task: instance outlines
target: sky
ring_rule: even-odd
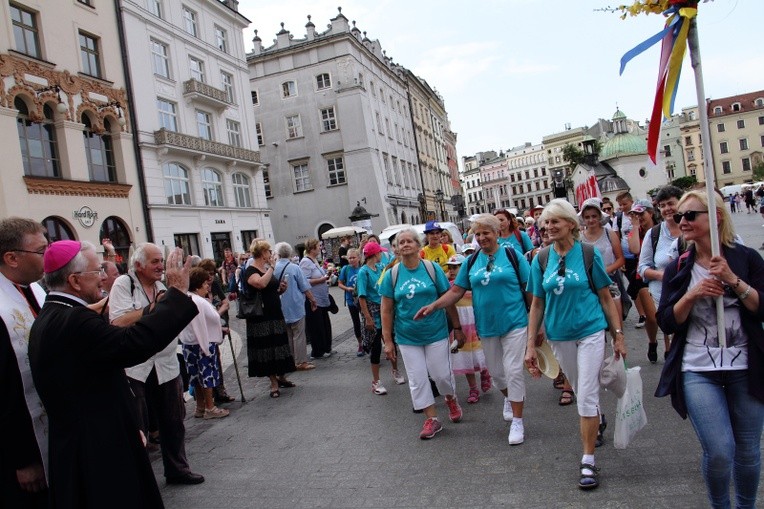
[[[371,39],[378,39],[389,57],[424,79],[443,96],[453,131],[458,134],[457,151],[459,158],[487,150],[506,150],[526,143],[541,143],[543,136],[565,130],[565,123],[575,127],[592,125],[600,118],[611,119],[618,106],[628,117],[644,123],[651,113],[657,77],[659,50],[658,44],[634,59],[619,77],[620,58],[625,52],[662,29],[665,19],[659,15],[642,15],[621,20],[620,14],[599,10],[619,3],[606,0],[484,0],[480,2],[420,0],[240,0],[239,11],[253,23],[244,31],[245,47],[250,52],[255,28],[267,48],[283,23],[296,39],[303,38],[309,13],[318,31],[324,31],[340,5],[343,14]],[[699,5],[698,29],[706,98],[715,99],[764,89],[764,54],[761,50],[760,29],[757,25],[764,14],[764,3],[760,0],[715,0]],[[686,54],[674,110],[698,104],[694,76]]]

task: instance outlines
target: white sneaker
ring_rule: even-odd
[[[511,445],[518,445],[523,443],[524,439],[524,427],[522,422],[518,422],[517,420],[513,420],[510,429],[508,437],[508,443]]]
[[[406,383],[406,378],[402,375],[401,375],[399,371],[394,369],[393,371],[392,369],[392,375],[394,380],[396,384],[401,385]]]
[[[387,392],[386,388],[382,385],[380,381],[375,381],[373,382],[372,383],[372,390],[375,394],[379,395],[383,395],[387,394]]]
[[[513,413],[510,400],[506,397],[504,398],[503,417],[506,422],[509,422],[513,420]]]

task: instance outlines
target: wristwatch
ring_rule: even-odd
[[[621,329],[615,329],[615,334],[623,334],[623,330]]]

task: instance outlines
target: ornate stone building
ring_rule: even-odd
[[[102,238],[111,237],[121,258],[127,258],[130,244],[147,238],[141,195],[141,176],[136,163],[133,146],[132,106],[127,98],[114,3],[83,0],[64,2],[36,0],[0,2],[0,17],[4,26],[0,33],[0,149],[4,160],[0,185],[0,216],[21,216],[37,219],[43,223],[51,240],[69,239],[88,240],[99,246]]]

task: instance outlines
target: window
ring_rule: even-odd
[[[320,111],[322,120],[322,131],[325,132],[335,130],[337,129],[337,125],[334,108],[330,106],[330,108],[323,109]]]
[[[234,95],[233,79],[233,75],[229,73],[225,72],[221,72],[221,81],[223,89],[225,92],[227,101],[232,104],[235,104]]]
[[[203,83],[205,82],[204,62],[194,57],[189,56],[189,69],[191,78]]]
[[[764,98],[757,98],[754,103],[756,107],[760,107],[764,106]]]
[[[724,132],[725,132],[725,126],[723,123],[719,123],[718,125],[717,123],[717,132],[721,133]]]
[[[329,185],[335,185],[342,184],[346,183],[346,177],[344,167],[344,161],[342,157],[336,157],[334,158],[329,158],[327,161],[328,176],[329,180]]]
[[[299,115],[295,115],[286,117],[287,137],[291,139],[302,137],[302,132],[300,119]]]
[[[741,106],[740,103],[733,103],[731,107],[731,110],[736,112],[741,110]]]
[[[722,164],[723,173],[726,174],[730,174],[731,172],[731,165],[729,161],[723,161]]]
[[[85,74],[96,77],[101,77],[101,71],[99,58],[98,39],[81,31],[79,35],[82,69]]]
[[[380,114],[379,112],[375,112],[378,130],[380,134],[384,135],[384,130]]]
[[[215,42],[218,49],[226,54],[228,52],[227,43],[227,32],[219,26],[214,26],[215,38]]]
[[[259,122],[255,124],[256,130],[257,142],[258,146],[263,146],[264,144],[264,140],[261,122],[260,124]]]
[[[184,254],[191,255],[196,255],[198,256],[202,254],[199,248],[198,238],[198,234],[174,234],[174,245],[183,249]]]
[[[169,131],[178,131],[177,121],[176,106],[174,103],[161,99],[157,99],[157,105],[159,116],[159,122],[160,128],[163,128]]]
[[[240,128],[240,123],[229,119],[226,119],[226,125],[229,145],[236,147],[242,147]]]
[[[298,164],[293,164],[292,167],[294,179],[294,187],[296,192],[311,190],[313,187],[311,181],[307,163],[302,163]]]
[[[252,91],[251,92],[251,97],[252,103],[254,106],[258,106],[259,104],[259,96],[258,91],[254,90]]]
[[[740,129],[744,129],[745,127],[745,121],[744,119],[741,119],[737,120],[737,128]]]
[[[222,181],[219,173],[216,171],[209,168],[206,168],[201,171],[202,184],[205,206],[214,207],[220,207],[224,206],[222,187]]]
[[[721,154],[725,154],[729,153],[728,144],[727,142],[721,142],[720,145],[720,152]]]
[[[168,46],[151,38],[150,44],[151,48],[153,70],[154,74],[161,76],[170,79],[170,71],[168,55]]]
[[[14,4],[10,4],[11,15],[15,45],[15,50],[36,58],[42,58],[41,54],[35,13],[31,11]]]
[[[758,124],[760,125],[764,125],[764,116],[759,116],[758,119]]]
[[[671,157],[671,146],[669,145],[665,145],[664,148],[664,153],[665,157]]]
[[[41,222],[46,232],[49,242],[54,242],[60,240],[74,240],[76,238],[67,223],[60,218],[53,216],[49,216]]]
[[[282,98],[285,98],[297,96],[297,89],[295,81],[287,81],[281,84],[282,92]]]
[[[742,170],[745,171],[751,171],[751,163],[750,158],[742,158],[741,163],[742,161]]]
[[[266,198],[268,198],[272,197],[272,195],[270,183],[269,174],[267,169],[264,169],[262,172],[264,186],[264,190]]]
[[[197,128],[199,137],[206,140],[212,140],[212,132],[211,115],[208,113],[201,110],[196,110],[195,114],[196,118]]]
[[[760,142],[762,147],[764,147],[764,135],[760,136]]]
[[[82,115],[82,122],[85,127],[83,131],[83,137],[88,166],[91,180],[101,182],[116,182],[116,168],[114,160],[109,121],[104,119],[104,125],[106,132],[102,135],[93,132],[90,118],[86,115]]]
[[[318,90],[329,88],[331,88],[331,79],[329,73],[323,73],[316,76],[316,86]]]
[[[740,150],[747,150],[749,149],[747,137],[739,140],[739,144]]]
[[[249,178],[245,175],[241,173],[234,173],[232,176],[232,181],[235,199],[236,207],[243,208],[248,208],[252,207],[252,203]]]
[[[197,37],[196,13],[184,6],[182,9],[183,26],[185,31],[193,36]]]
[[[685,139],[685,145],[688,146],[692,145],[692,137],[690,136],[686,136]]]
[[[27,105],[18,95],[13,104],[18,111],[17,120],[17,127],[23,166],[25,175],[39,177],[61,177],[60,173],[55,132],[53,123],[54,115],[52,108],[46,104],[43,109],[44,117],[42,123],[35,123],[31,122]]]
[[[165,195],[167,200],[167,204],[172,205],[191,205],[188,174],[187,170],[181,166],[175,163],[166,163],[163,168]]]
[[[390,128],[390,122],[388,118],[386,116],[385,121],[385,125],[387,134],[390,139],[392,139],[393,134]]]
[[[162,0],[148,0],[148,10],[154,15],[162,19]]]
[[[721,106],[715,106],[713,112],[715,114],[721,114],[723,110]]]

